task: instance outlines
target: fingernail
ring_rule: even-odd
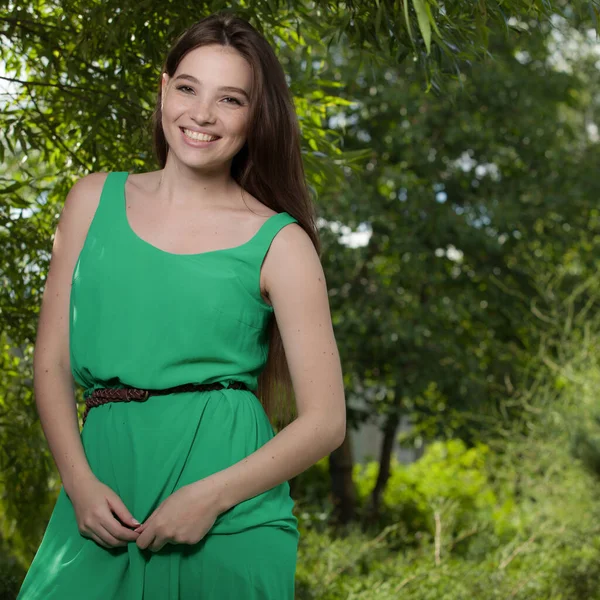
[[[133,525],[138,526],[142,525],[134,518],[132,518],[132,521]]]

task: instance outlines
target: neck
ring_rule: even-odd
[[[237,208],[240,202],[239,185],[231,177],[229,164],[218,170],[204,170],[191,168],[167,157],[166,165],[160,173],[156,190],[157,195],[168,204],[184,207],[188,206],[208,208]]]

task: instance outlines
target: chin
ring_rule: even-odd
[[[198,171],[213,172],[217,172],[229,169],[230,161],[211,161],[209,162],[199,161],[181,160],[178,161],[190,169]]]

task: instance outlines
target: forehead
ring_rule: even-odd
[[[204,85],[240,87],[250,92],[252,80],[252,69],[250,65],[242,55],[232,47],[217,45],[197,47],[186,54],[177,67],[174,77],[183,73],[194,76]]]

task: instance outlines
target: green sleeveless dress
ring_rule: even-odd
[[[260,270],[265,254],[279,229],[297,220],[286,212],[271,216],[249,242],[233,248],[186,255],[167,253],[142,240],[129,226],[126,211],[125,184],[128,172],[113,172],[107,176],[98,206],[73,273],[70,309],[70,355],[73,378],[89,394],[94,388],[126,386],[161,389],[189,382],[202,383],[240,381],[256,391],[258,376],[265,366],[268,350],[267,326],[274,310],[260,295]],[[269,491],[242,502],[220,515],[207,536],[196,545],[166,544],[161,551],[140,550],[133,541],[125,547],[106,549],[79,533],[72,504],[62,487],[43,538],[17,598],[22,600],[292,600],[299,533],[287,481]],[[220,471],[248,456],[275,435],[259,400],[250,390],[227,389],[153,396],[143,402],[114,402],[91,409],[80,436],[93,473],[118,494],[135,518],[143,523],[164,499],[181,487]]]

